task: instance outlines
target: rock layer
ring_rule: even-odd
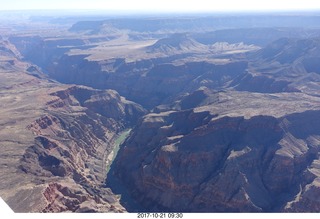
[[[313,194],[319,192],[318,179],[318,174],[315,169],[319,160],[319,134],[320,128],[318,119],[320,111],[319,98],[310,97],[299,94],[278,94],[276,99],[271,95],[256,94],[258,104],[253,103],[255,111],[240,106],[232,108],[233,101],[245,102],[248,97],[244,94],[235,92],[219,93],[219,100],[209,105],[176,112],[164,112],[157,114],[148,114],[132,132],[131,136],[125,142],[117,160],[115,170],[118,177],[124,182],[137,200],[149,211],[215,212],[264,212],[299,211],[316,212],[319,203]],[[272,108],[273,104],[285,104],[287,109]],[[287,101],[289,97],[294,98],[294,102]]]
[[[113,194],[109,188],[105,188],[104,183],[106,174],[105,159],[112,150],[112,145],[117,133],[136,122],[139,117],[145,113],[144,109],[140,106],[124,99],[117,92],[110,90],[97,90],[83,86],[65,85],[47,80],[45,75],[38,70],[35,75],[36,68],[27,63],[20,61],[18,55],[14,52],[10,52],[15,47],[7,43],[5,52],[0,61],[1,70],[0,97],[2,106],[0,122],[1,126],[0,133],[1,154],[0,165],[0,195],[15,212],[121,212],[126,211],[119,202],[117,196]]]
[[[15,34],[7,33],[0,41],[0,101],[4,106],[1,110],[0,142],[2,151],[0,162],[0,194],[16,212],[96,212],[124,212],[116,196],[104,185],[107,169],[111,168],[108,178],[114,173],[128,188],[136,202],[140,203],[145,211],[238,212],[311,212],[319,210],[319,120],[320,105],[319,94],[319,32],[318,16],[273,16],[202,17],[195,19],[186,18],[158,19],[140,18],[108,19],[104,21],[86,21],[75,24],[68,33],[67,28],[46,31],[17,28]],[[122,146],[114,164],[110,165],[116,152],[112,146],[118,132],[135,125]],[[153,111],[141,119],[145,112],[142,107],[125,99],[121,95],[136,102]],[[86,86],[57,84],[48,77],[70,84],[76,83]],[[294,36],[306,39],[277,38]],[[21,61],[22,57],[34,65]],[[116,178],[110,183],[118,183]],[[264,49],[258,48],[268,44]]]

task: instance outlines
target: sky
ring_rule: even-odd
[[[51,9],[85,9],[94,10],[127,11],[138,12],[142,11],[149,12],[197,12],[220,11],[252,11],[299,10],[320,9],[320,0],[241,0],[166,0],[0,0],[0,10],[28,10]]]

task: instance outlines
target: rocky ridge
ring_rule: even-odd
[[[205,99],[216,99],[213,103],[202,106],[180,111],[171,111],[154,114],[148,114],[137,126],[123,145],[116,162],[115,173],[121,179],[139,202],[149,211],[208,212],[267,212],[298,211],[317,212],[318,201],[313,194],[319,192],[318,180],[319,176],[315,169],[319,158],[319,127],[318,122],[320,102],[319,98],[297,93],[292,94],[288,93],[274,95],[268,94],[256,94],[237,92],[222,92],[209,95]]]
[[[0,195],[15,212],[124,212],[125,210],[119,202],[119,198],[104,186],[106,171],[105,162],[108,155],[112,150],[112,144],[118,133],[134,123],[139,117],[145,113],[144,109],[140,106],[124,99],[117,92],[110,90],[97,90],[82,86],[64,85],[45,79],[36,77],[31,72],[37,69],[22,61],[12,52],[10,47],[5,47],[8,51],[5,57],[1,57],[1,76],[2,80],[0,96],[2,105],[1,114],[1,126],[0,135],[2,151],[1,160],[1,168]]]
[[[144,211],[221,212],[317,212],[319,208],[319,129],[319,74],[317,61],[319,57],[319,32],[315,17],[281,17],[281,23],[277,17],[261,17],[257,20],[240,19],[236,21],[240,17],[224,18],[216,22],[216,28],[222,23],[231,27],[238,23],[242,29],[202,30],[206,26],[212,28],[210,19],[194,28],[194,24],[186,27],[193,19],[182,20],[178,18],[174,24],[171,19],[142,19],[145,26],[141,26],[141,19],[131,20],[124,19],[94,22],[80,22],[72,27],[68,33],[68,41],[57,35],[10,37],[0,48],[5,57],[1,59],[3,74],[1,101],[6,104],[3,112],[1,136],[4,152],[1,171],[9,177],[1,180],[1,194],[18,211],[71,212],[120,212],[125,210],[120,204],[127,202],[114,194],[104,184],[106,173],[105,160],[112,156],[112,144],[118,133],[128,127],[132,128],[129,136],[123,144],[107,177],[118,177],[135,201],[142,205]],[[150,109],[150,113],[139,119],[146,112],[141,106],[124,99],[121,95]],[[48,79],[48,75],[62,83],[87,85],[95,88],[76,85],[62,85]],[[21,57],[39,66],[20,61]],[[252,28],[257,21],[261,27]],[[49,74],[43,75],[41,68]],[[308,26],[298,27],[302,23]],[[294,35],[297,39],[288,38]]]
[[[312,95],[318,95],[320,75],[319,74],[319,69],[318,60],[320,56],[319,37],[314,38],[304,39],[282,38],[277,40],[269,44],[265,47],[248,55],[250,67],[247,73],[243,75],[233,82],[235,89],[243,91],[248,91],[265,93],[290,92],[294,91],[306,93]]]

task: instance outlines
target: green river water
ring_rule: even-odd
[[[114,174],[114,170],[115,166],[113,163],[117,156],[117,154],[120,149],[121,144],[124,142],[129,135],[131,131],[131,129],[127,129],[119,134],[114,143],[114,148],[112,152],[108,157],[109,162],[106,162],[107,173],[106,182],[105,180],[106,187],[108,187],[112,190],[114,194],[116,194],[120,196],[120,203],[125,207],[128,212],[143,212],[144,210],[136,201],[132,199],[127,189],[122,183]]]

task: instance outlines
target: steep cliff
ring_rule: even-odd
[[[100,89],[112,89],[116,90],[122,95],[131,100],[140,104],[149,109],[151,109],[160,104],[164,104],[171,103],[177,96],[188,92],[192,92],[202,86],[205,86],[216,89],[221,89],[233,80],[244,74],[248,65],[246,61],[235,61],[223,64],[214,64],[206,61],[192,62],[177,64],[160,59],[148,59],[130,63],[118,60],[109,60],[112,67],[110,71],[103,71],[106,65],[104,62],[93,61],[89,61],[83,56],[72,56],[64,55],[58,62],[54,69],[49,75],[61,82],[81,84]]]
[[[318,184],[319,136],[320,127],[318,121],[320,110],[320,99],[302,94],[279,94],[275,95],[253,94],[238,92],[222,92],[209,95],[207,99],[214,97],[214,102],[188,110],[163,112],[158,114],[148,114],[132,132],[130,136],[124,143],[116,161],[115,173],[125,184],[132,195],[149,211],[219,212],[263,212],[300,211],[317,212],[319,203],[316,196],[320,189]]]
[[[10,41],[17,46],[25,59],[39,66],[52,78],[62,83],[84,85],[99,89],[114,89],[121,95],[150,109],[160,104],[171,103],[177,95],[182,95],[187,92],[192,92],[202,86],[206,86],[215,89],[221,89],[226,86],[232,81],[245,73],[248,66],[247,60],[232,59],[232,54],[240,54],[250,51],[256,51],[259,47],[253,45],[218,43],[211,45],[203,45],[186,34],[172,34],[156,40],[151,37],[143,40],[132,41],[125,36],[111,41],[106,40],[101,43],[90,43],[91,38],[85,40],[80,37],[63,41],[58,37],[54,38],[40,37],[9,37]]]
[[[64,85],[42,78],[43,74],[29,64],[21,61],[8,44],[6,52],[0,61],[1,68],[0,73],[2,79],[0,84],[1,114],[0,142],[2,149],[0,163],[0,195],[15,212],[121,212],[126,211],[119,202],[117,196],[112,193],[110,189],[105,187],[104,183],[107,170],[106,166],[107,156],[113,151],[113,143],[118,133],[135,123],[145,112],[141,106],[126,100],[113,90],[97,90],[82,86]]]
[[[168,18],[130,18],[78,22],[67,32],[50,29],[47,34],[42,30],[23,32],[7,33],[0,41],[0,103],[0,142],[1,146],[0,173],[0,196],[17,212],[122,212],[132,203],[140,207],[127,210],[152,211],[220,212],[319,212],[320,177],[319,152],[320,77],[319,70],[320,45],[317,16],[239,16],[234,17]],[[124,200],[128,194],[114,195],[123,188],[122,182],[134,200]],[[115,162],[111,164],[121,141],[128,133],[129,137],[121,146]],[[148,114],[140,105],[127,100],[132,100],[151,110]],[[305,37],[299,40],[279,37]]]
[[[312,38],[303,38],[299,39],[293,38],[281,38],[270,43],[266,46],[258,51],[248,54],[249,64],[248,72],[235,79],[231,84],[236,90],[267,93],[292,92],[301,92],[313,95],[318,95],[320,76],[319,72],[320,42],[319,36]]]

